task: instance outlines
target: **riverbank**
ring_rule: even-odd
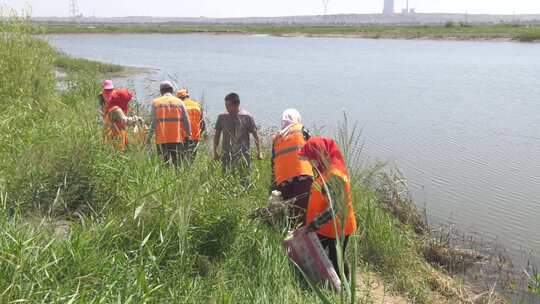
[[[121,71],[122,67],[87,61],[62,59],[62,68],[67,71],[67,91],[56,91],[52,70],[59,67],[58,53],[46,44],[22,32],[14,32],[19,25],[12,27],[9,35],[1,35],[0,57],[7,73],[2,73],[0,94],[5,110],[0,116],[0,125],[5,132],[0,133],[0,211],[7,216],[0,218],[0,302],[46,301],[53,302],[72,301],[213,303],[314,303],[319,296],[300,279],[284,254],[281,243],[286,226],[270,227],[261,221],[249,220],[249,213],[266,203],[270,178],[270,163],[268,159],[255,162],[251,188],[244,189],[238,180],[221,174],[220,166],[211,160],[207,146],[203,147],[194,166],[175,171],[163,164],[156,156],[134,143],[128,153],[118,154],[102,144],[99,125],[95,123],[95,95],[100,91],[99,80]],[[493,295],[476,292],[468,285],[429,263],[425,254],[429,244],[423,223],[410,201],[400,200],[394,180],[365,167],[350,172],[354,184],[353,193],[360,233],[351,240],[350,261],[358,260],[359,281],[357,298],[363,303],[381,303],[389,293],[402,302],[429,303],[454,303],[487,302]],[[325,291],[332,302],[343,303],[338,295]],[[341,143],[345,149],[349,132],[345,127]],[[378,282],[383,282],[385,288],[381,291]]]
[[[81,72],[79,71],[88,71],[94,74],[106,75],[110,78],[121,78],[139,74],[151,73],[156,70],[147,68],[123,66],[84,59],[82,58],[74,58],[60,52],[58,52],[55,58],[54,65],[57,71],[59,71],[62,75],[66,76],[69,74],[76,74]]]
[[[448,23],[443,26],[380,26],[376,25],[358,26],[297,26],[265,25],[192,25],[170,24],[79,24],[44,25],[45,33],[56,34],[79,33],[151,33],[174,34],[199,33],[212,34],[264,34],[285,37],[329,37],[352,38],[381,39],[419,39],[450,40],[475,40],[531,42],[540,41],[540,26],[510,25],[475,25]]]

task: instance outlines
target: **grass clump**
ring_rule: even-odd
[[[521,41],[522,42],[529,42],[540,41],[540,31],[527,31],[525,32],[519,33],[517,36],[517,40]]]
[[[67,72],[88,71],[92,71],[99,74],[104,74],[117,73],[122,71],[124,67],[117,65],[98,62],[85,59],[77,58],[73,58],[63,53],[59,53],[56,58],[54,63],[56,67],[61,69]]]

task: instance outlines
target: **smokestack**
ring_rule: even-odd
[[[384,0],[384,3],[383,14],[387,15],[391,15],[394,14],[394,0]]]

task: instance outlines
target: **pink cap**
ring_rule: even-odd
[[[112,80],[105,80],[103,83],[103,89],[105,90],[109,90],[114,89],[114,86]]]

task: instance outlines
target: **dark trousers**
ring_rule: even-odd
[[[168,143],[166,144],[161,144],[157,145],[158,154],[162,157],[164,161],[177,167],[181,164],[182,160],[182,156],[184,152],[184,143]]]
[[[185,157],[187,161],[192,162],[195,160],[199,144],[199,141],[189,140],[188,139],[184,145],[184,149]]]
[[[289,210],[289,216],[292,220],[293,224],[300,224],[305,225],[305,219],[309,198],[309,196],[313,180],[312,178],[306,177],[305,179],[299,180],[296,178],[289,182],[279,185],[277,188],[281,193],[284,200],[287,200],[295,198],[294,205]]]
[[[323,247],[328,253],[328,257],[331,261],[336,272],[340,275],[338,264],[337,252],[336,247],[336,239],[333,239],[325,237],[319,236],[319,238]],[[345,277],[349,279],[349,266],[345,258],[345,253],[343,258],[344,270]],[[349,236],[346,236],[343,245],[343,252],[345,252],[348,242]]]

